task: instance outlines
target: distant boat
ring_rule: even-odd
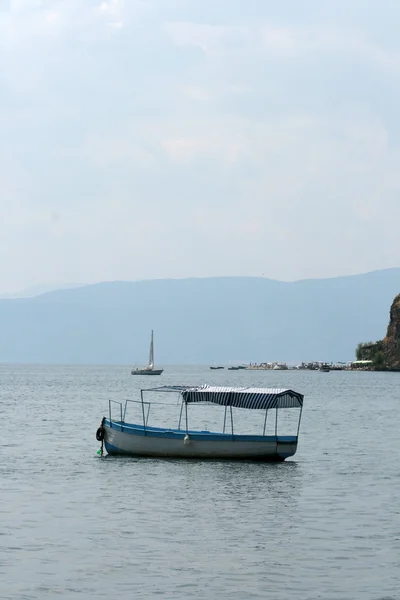
[[[149,362],[147,367],[141,368],[132,369],[131,374],[134,375],[161,375],[164,369],[154,369],[154,344],[153,329],[151,332],[151,338],[149,358]]]
[[[233,367],[228,367],[228,370],[238,370],[241,368],[239,367],[231,366]]]
[[[224,369],[224,366],[210,366],[210,369],[213,370],[217,370]]]
[[[321,365],[320,369],[318,369],[322,372],[330,372],[330,366],[328,365]]]

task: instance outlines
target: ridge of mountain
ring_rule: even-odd
[[[258,277],[223,277],[104,282],[48,292],[34,297],[0,300],[0,325],[2,333],[0,348],[0,363],[141,364],[146,362],[150,329],[155,331],[156,364],[207,364],[238,361],[252,362],[280,360],[290,362],[314,360],[350,360],[354,358],[354,350],[360,339],[378,339],[387,322],[387,307],[400,288],[400,269],[393,268],[364,274],[323,279],[313,279],[285,282]]]

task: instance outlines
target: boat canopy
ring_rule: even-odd
[[[193,403],[198,402],[213,403],[225,406],[230,406],[239,408],[256,409],[263,410],[277,408],[297,408],[303,406],[303,395],[290,389],[276,389],[248,387],[228,387],[203,385],[198,387],[188,386],[165,386],[143,390],[141,391],[152,391],[179,392],[185,403]]]

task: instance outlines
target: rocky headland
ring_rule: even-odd
[[[372,361],[368,364],[370,369],[384,371],[400,371],[400,294],[395,297],[390,310],[390,319],[385,338],[376,342],[360,343],[356,351],[357,361]]]

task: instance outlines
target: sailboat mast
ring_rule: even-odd
[[[149,363],[149,367],[152,368],[154,367],[154,350],[153,333],[153,329],[151,332],[151,342],[150,346]]]

